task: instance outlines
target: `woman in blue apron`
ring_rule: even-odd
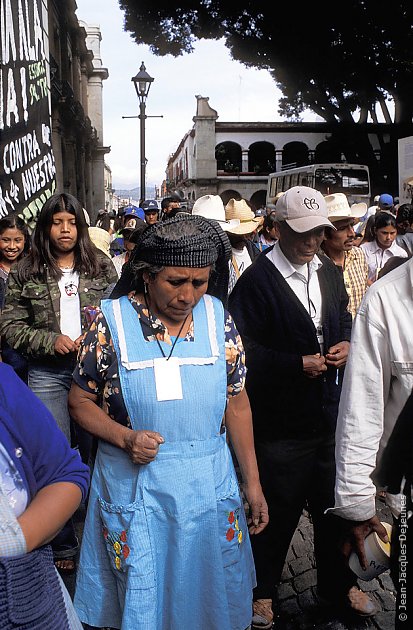
[[[228,262],[231,250],[227,237],[217,223],[198,217],[183,214],[167,222],[153,225],[144,231],[110,299],[105,301],[85,337],[68,402],[75,420],[99,439],[76,585],[75,606],[82,622],[97,627],[107,626],[127,630],[175,630],[195,627],[200,630],[244,630],[250,626],[255,575],[249,536],[263,531],[269,517],[260,484],[254,450],[250,407],[244,387],[245,376],[244,351],[234,323],[219,299],[209,293],[225,296]],[[248,512],[248,523],[227,441],[231,443],[239,465]]]

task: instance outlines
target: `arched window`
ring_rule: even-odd
[[[242,154],[240,145],[234,142],[227,141],[229,142],[223,142],[217,145],[215,149],[215,157],[217,161],[217,170],[226,172],[227,173],[236,173],[242,171]]]
[[[253,193],[253,194],[250,199],[250,202],[255,212],[260,208],[265,207],[266,203],[266,196],[267,192],[264,188],[264,190],[259,190]]]
[[[225,206],[231,198],[233,198],[239,201],[242,197],[237,191],[233,190],[226,190],[220,194],[222,200],[224,205]]]
[[[248,156],[248,171],[258,174],[266,175],[275,170],[276,158],[274,144],[264,141],[260,142],[256,142],[250,145]]]
[[[283,148],[282,155],[282,165],[285,166],[290,165],[291,168],[306,165],[310,163],[309,156],[309,152],[308,148],[306,144],[301,142],[291,142],[286,144]]]
[[[341,150],[339,149],[337,144],[330,140],[325,140],[317,145],[314,156],[314,163],[337,163],[341,162]]]

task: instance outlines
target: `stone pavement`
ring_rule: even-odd
[[[395,597],[393,584],[388,572],[369,582],[359,580],[359,585],[362,590],[367,592],[378,602],[379,612],[373,617],[364,619],[351,613],[345,613],[321,605],[316,594],[316,575],[313,548],[313,530],[308,514],[304,512],[291,544],[278,593],[277,617],[274,626],[275,630],[362,630],[367,629],[394,630],[395,610]],[[380,500],[376,502],[380,520],[391,522],[391,514]]]
[[[275,620],[274,630],[394,630],[395,606],[395,598],[393,584],[387,571],[372,582],[359,581],[360,588],[370,594],[378,603],[380,611],[374,617],[366,619],[325,607],[318,601],[316,593],[316,575],[313,548],[313,533],[311,521],[307,513],[303,512],[300,522],[291,544],[278,593],[278,614]],[[76,529],[80,539],[85,513],[83,509],[79,509],[74,517]],[[376,501],[380,520],[391,522],[390,513],[381,501]],[[74,593],[75,577],[71,575],[63,579],[72,597]],[[196,626],[189,630],[196,630]]]

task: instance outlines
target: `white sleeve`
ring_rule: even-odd
[[[338,416],[336,435],[336,472],[335,505],[331,510],[334,514],[350,520],[366,520],[375,515],[375,487],[370,477],[375,467],[380,442],[383,432],[384,412],[390,388],[391,374],[391,364],[387,331],[369,313],[371,305],[367,303],[355,318],[349,355],[345,371]]]

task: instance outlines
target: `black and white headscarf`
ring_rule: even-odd
[[[186,214],[180,214],[172,219],[149,226],[140,236],[128,262],[123,267],[121,277],[112,292],[110,297],[114,299],[127,294],[133,290],[138,292],[143,290],[142,270],[136,264],[142,262],[161,267],[181,267],[202,268],[211,265],[213,267],[207,292],[222,300],[225,306],[227,300],[229,273],[228,262],[231,256],[231,245],[227,235],[217,222],[203,217]]]

